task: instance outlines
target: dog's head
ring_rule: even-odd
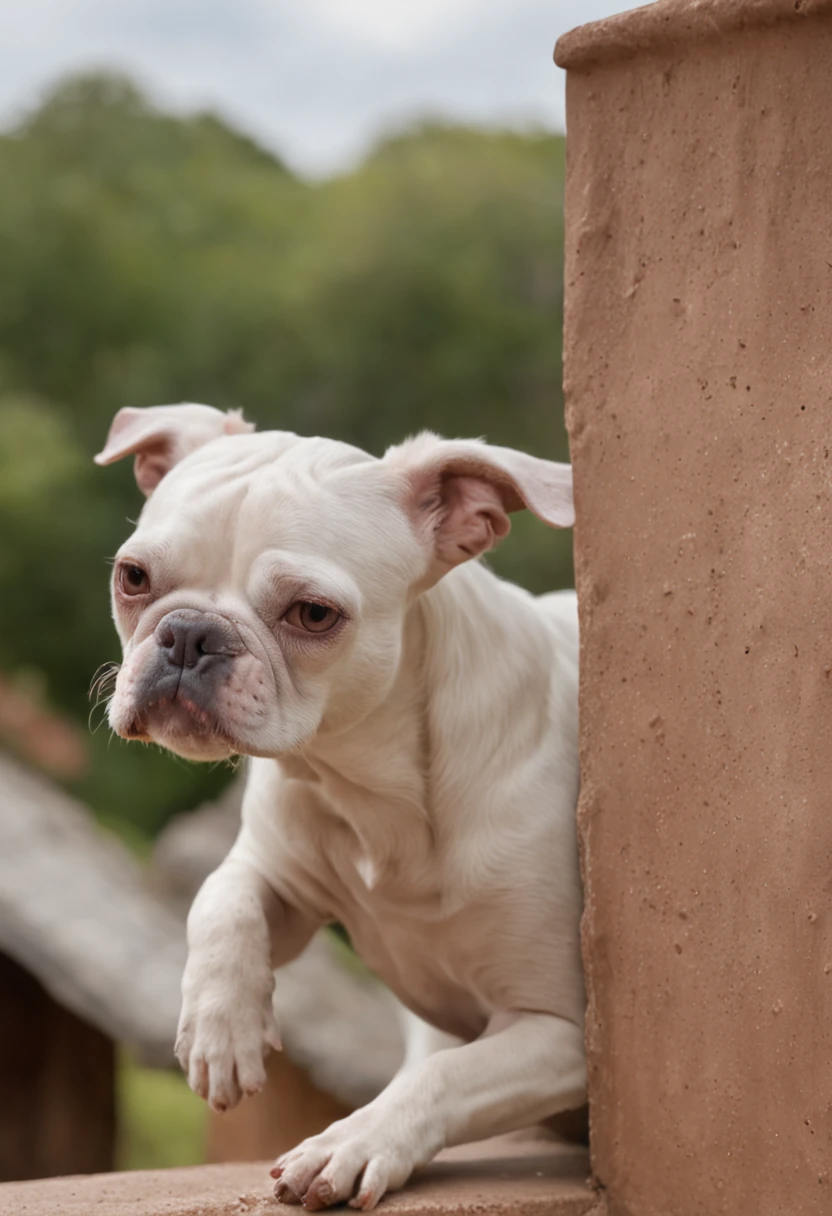
[[[211,760],[241,754],[275,757],[304,745],[320,730],[340,731],[366,716],[389,693],[399,665],[405,616],[415,599],[458,564],[488,551],[509,529],[508,513],[526,506],[554,527],[573,523],[571,468],[475,441],[447,441],[425,433],[376,458],[343,443],[282,432],[256,433],[240,416],[197,404],[121,410],[114,420],[99,465],[134,455],[137,482],[148,498],[135,531],[116,556],[112,586],[113,612],[125,654],[109,709],[110,725],[122,737],[156,742],[190,759]]]

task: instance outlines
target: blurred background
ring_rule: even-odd
[[[90,679],[119,649],[109,615],[107,564],[142,506],[129,462],[101,471],[91,465],[117,408],[188,400],[242,409],[259,425],[345,439],[377,453],[423,426],[450,436],[481,436],[549,458],[568,459],[561,391],[564,84],[550,57],[560,32],[622,6],[598,0],[164,0],[33,0],[0,12],[0,899],[0,969],[6,995],[3,1073],[32,1109],[27,1144],[66,1126],[32,1156],[0,1118],[0,1174],[6,1177],[269,1153],[277,1133],[240,1132],[232,1149],[206,1127],[204,1109],[167,1065],[187,899],[233,838],[239,798],[230,767],[201,767],[109,737],[102,706],[91,711]],[[572,584],[570,536],[516,516],[511,536],[493,559],[497,571],[538,592]],[[321,1048],[297,1043],[297,1107],[348,1106],[383,1080],[396,1046],[371,1078],[332,1079]],[[78,1124],[67,1079],[80,1061],[99,1076],[100,1145],[86,1157],[68,1129]],[[380,995],[354,987],[340,997],[383,1025],[391,1045],[396,1034]],[[364,984],[352,962],[330,944],[314,965],[342,968],[346,983]],[[45,1036],[66,1046],[46,1063],[36,1049]],[[299,1001],[315,984],[298,976]],[[46,1078],[32,1097],[33,1068]]]

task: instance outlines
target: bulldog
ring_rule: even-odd
[[[526,508],[555,528],[573,523],[571,468],[508,449],[422,433],[376,458],[344,443],[283,432],[256,433],[239,413],[188,404],[119,411],[97,462],[104,465],[133,455],[138,485],[148,498],[135,530],[116,555],[111,603],[124,654],[108,710],[111,728],[124,739],[152,741],[192,761],[250,757],[240,833],[226,860],[205,882],[190,911],[177,1055],[193,1089],[222,1111],[264,1085],[264,1055],[281,1044],[271,1004],[276,970],[297,956],[322,924],[343,923],[359,953],[411,1012],[416,1030],[401,1069],[378,1098],[281,1157],[272,1171],[278,1198],[315,1210],[346,1201],[366,1212],[443,1148],[528,1126],[585,1104],[584,993],[579,945],[581,890],[576,840],[578,627],[574,593],[534,596],[500,579],[479,559],[509,533],[511,512]]]

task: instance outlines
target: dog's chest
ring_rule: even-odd
[[[477,898],[459,899],[462,885],[451,855],[438,845],[426,821],[394,804],[377,808],[379,816],[370,822],[366,800],[360,808],[339,804],[341,812],[354,811],[349,817],[328,818],[325,829],[316,831],[309,858],[317,873],[316,900],[318,913],[345,925],[362,959],[417,1013],[463,1038],[481,1033],[492,1010],[491,1001],[477,990],[475,961],[485,944],[479,941],[482,917],[477,915]]]
[[[458,911],[448,911],[442,891],[431,892],[416,884],[411,888],[402,880],[398,891],[382,880],[372,887],[365,885],[365,877],[374,877],[372,862],[368,859],[363,867],[359,857],[353,871],[343,870],[343,886],[336,894],[338,919],[345,925],[361,957],[411,1009],[449,1032],[468,1039],[482,1032],[493,1009],[493,1003],[476,982],[477,961],[485,947],[478,931],[476,909],[470,906]]]
[[[525,766],[522,776],[478,786],[476,773],[465,772],[453,783],[396,780],[400,770],[385,770],[386,781],[363,779],[361,770],[345,776],[342,767],[318,762],[298,771],[279,799],[281,851],[270,852],[264,836],[262,853],[273,857],[275,888],[288,891],[315,920],[337,920],[346,927],[361,957],[409,1007],[428,1021],[465,1039],[480,1034],[494,1011],[507,1008],[562,1009],[577,1006],[570,977],[577,970],[580,897],[575,843],[573,793]],[[548,788],[546,805],[533,795],[541,788]],[[353,756],[364,758],[368,753],[355,746]],[[562,994],[564,978],[571,993]]]

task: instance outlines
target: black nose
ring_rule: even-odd
[[[157,643],[171,665],[177,668],[204,668],[210,666],[219,657],[234,654],[234,649],[229,626],[220,619],[198,615],[188,615],[171,612],[158,625],[155,632]]]

